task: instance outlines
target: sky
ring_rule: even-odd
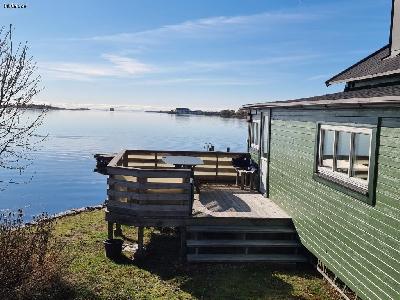
[[[90,1],[51,1],[37,0],[11,3],[27,4],[25,9],[4,9],[3,4],[8,2],[3,0],[0,9],[0,26],[14,25],[13,43],[28,41],[30,53],[37,63],[43,90],[36,98],[36,102],[63,106],[100,108],[112,106],[138,109],[186,107],[211,110],[230,108],[234,110],[247,103],[285,100],[336,92],[344,89],[342,85],[326,87],[324,81],[388,43],[390,23],[391,0],[336,0],[332,1],[314,0],[212,0]]]

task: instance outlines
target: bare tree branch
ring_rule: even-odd
[[[21,172],[27,168],[31,162],[30,154],[35,151],[36,147],[44,138],[36,133],[37,129],[42,123],[47,109],[42,109],[35,114],[26,112],[33,103],[33,98],[42,90],[39,88],[40,80],[40,76],[36,75],[37,67],[32,57],[28,55],[28,44],[19,43],[17,49],[12,51],[10,38],[12,29],[6,31],[4,27],[0,29],[0,168]]]

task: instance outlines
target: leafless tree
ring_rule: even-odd
[[[31,158],[30,154],[35,150],[39,142],[43,140],[43,137],[37,134],[37,129],[42,123],[46,112],[45,108],[40,109],[35,113],[28,113],[28,110],[32,108],[33,99],[40,91],[40,76],[37,75],[37,66],[32,57],[28,55],[28,47],[27,43],[20,43],[13,49],[11,35],[13,31],[10,25],[10,29],[0,28],[0,173],[9,174],[15,171],[20,173],[28,167],[31,163]],[[5,184],[15,181],[10,179],[6,180],[0,176],[0,190]],[[6,168],[9,172],[4,172]]]

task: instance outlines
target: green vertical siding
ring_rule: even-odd
[[[284,208],[292,217],[304,245],[327,265],[331,270],[363,299],[400,299],[400,134],[400,128],[381,128],[381,146],[379,150],[376,206],[371,206],[313,180],[314,149],[316,126],[316,122],[272,120],[271,129],[270,176],[269,188],[270,198]]]
[[[259,160],[259,150],[257,149],[250,148],[249,153],[250,151],[250,156],[253,161],[258,164]]]

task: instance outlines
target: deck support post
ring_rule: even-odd
[[[116,223],[116,227],[114,231],[114,235],[117,236],[121,237],[123,235],[122,231],[121,224]]]
[[[244,187],[246,183],[245,184],[246,178],[246,174],[243,172],[240,173],[241,177],[241,190],[244,190]]]
[[[138,229],[138,238],[137,236],[138,243],[138,247],[137,254],[139,255],[143,255],[144,251],[144,228],[143,226],[139,226]]]
[[[186,254],[186,228],[185,226],[181,226],[179,229],[180,233],[180,237],[181,249],[180,248],[181,259],[183,260]]]
[[[108,239],[111,240],[114,238],[113,229],[113,222],[108,222]]]

